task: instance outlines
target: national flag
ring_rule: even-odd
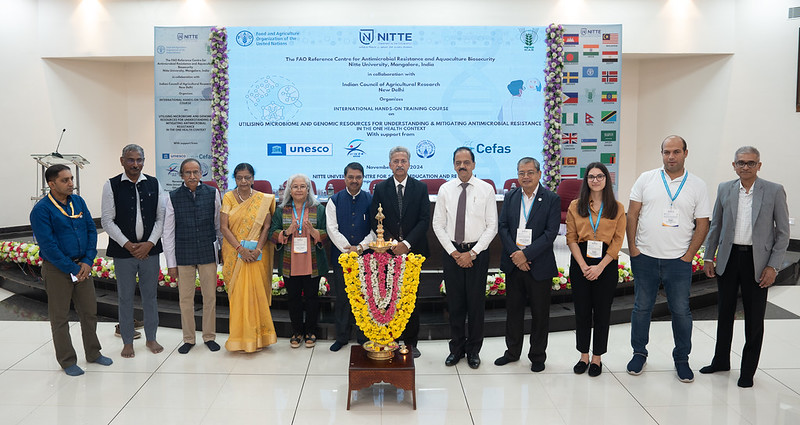
[[[598,75],[598,67],[594,66],[590,66],[592,67],[583,67],[583,72],[582,76],[585,78],[596,78]]]
[[[591,138],[593,139],[581,139],[581,150],[596,150],[597,148],[597,139]]]
[[[602,74],[602,82],[605,83],[614,83],[618,82],[618,71],[603,71]]]
[[[615,153],[601,153],[600,157],[600,161],[604,164],[612,164],[616,163]]]
[[[578,53],[576,52],[565,52],[564,55],[564,62],[567,63],[578,63]]]
[[[604,130],[606,131],[601,131],[601,141],[606,142],[612,142],[616,141],[616,131],[614,130]]]
[[[585,168],[580,168],[579,173],[579,178],[582,179],[584,178],[586,172],[586,168],[584,167]]]
[[[577,124],[578,118],[578,113],[576,112],[574,113],[562,113],[562,124],[569,125]]]
[[[564,45],[578,45],[579,43],[579,35],[577,34],[564,34],[563,39],[564,41]]]
[[[618,51],[603,51],[602,54],[602,62],[607,63],[614,63],[618,62]]]
[[[562,144],[576,144],[577,142],[577,133],[563,133],[562,136]]]
[[[619,44],[619,34],[617,33],[609,33],[605,34],[602,34],[602,44],[607,45],[615,45]]]
[[[588,113],[585,113],[585,124],[593,124],[593,121],[594,117]]]
[[[586,56],[599,56],[599,45],[597,44],[584,44],[583,47],[583,55]]]
[[[613,103],[617,102],[617,92],[615,91],[602,91],[602,95],[601,98],[603,103]],[[576,98],[576,102],[577,104],[577,100]]]
[[[562,157],[562,165],[567,166],[573,166],[577,165],[577,157]]]
[[[563,93],[564,97],[563,104],[578,104],[578,93],[576,92],[565,92]]]
[[[579,82],[579,74],[576,70],[575,72],[564,72],[562,76],[562,84],[575,84]]]
[[[561,176],[562,181],[568,179],[577,179],[579,175],[575,174],[566,174],[562,173]]]
[[[613,110],[615,111],[602,111],[601,116],[601,121],[605,123],[617,122],[617,111]]]

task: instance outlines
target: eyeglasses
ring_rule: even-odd
[[[597,181],[599,182],[605,180],[605,177],[607,177],[603,174],[600,174],[596,175],[587,175],[587,180],[590,181]]]
[[[125,158],[125,163],[129,165],[138,164],[138,165],[142,165],[144,162],[144,158],[135,158],[137,159],[131,158]]]
[[[759,162],[753,161],[744,161],[740,160],[735,162],[735,166],[738,168],[743,168],[746,166],[749,168],[753,168],[757,166]]]
[[[292,190],[303,190],[307,189],[308,186],[304,185],[293,185],[289,188]]]
[[[526,171],[519,171],[518,173],[518,177],[532,177],[536,175],[539,171],[535,170],[530,170]]]
[[[239,181],[238,180],[248,181],[253,179],[253,176],[236,176],[235,179],[235,180]]]
[[[201,175],[201,171],[199,170],[186,170],[181,173],[183,175],[187,175],[192,176],[197,175],[197,176]]]

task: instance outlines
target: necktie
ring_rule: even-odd
[[[457,206],[455,228],[455,242],[459,244],[464,241],[465,227],[465,223],[466,201],[467,198],[466,193],[466,189],[469,183],[463,182],[461,184],[462,190],[459,197]]]
[[[402,218],[403,206],[403,186],[404,185],[401,184],[397,185],[397,198],[400,215]]]

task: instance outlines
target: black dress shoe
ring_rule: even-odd
[[[748,378],[749,377],[740,377],[737,383],[738,386],[742,388],[749,388],[753,386],[754,385],[752,377]]]
[[[591,377],[595,377],[599,376],[602,372],[602,363],[599,364],[591,363],[588,370],[588,375]]]
[[[445,361],[445,365],[448,366],[453,366],[457,364],[463,356],[463,355],[458,356],[452,353],[450,354],[449,354]]]
[[[475,353],[473,354],[469,354],[467,357],[469,367],[473,369],[478,369],[480,365],[481,361],[479,355],[480,354]]]
[[[412,352],[413,358],[419,358],[421,355],[421,353],[419,349],[415,346],[412,347]]]
[[[498,358],[493,363],[497,366],[503,366],[509,363],[517,361],[513,359],[509,358],[504,355]]]
[[[705,366],[700,369],[699,372],[703,374],[709,374],[721,371],[729,371],[731,367],[721,367],[717,366],[712,363],[711,365]]]
[[[585,373],[589,366],[587,362],[581,360],[577,362],[573,368],[573,372],[576,374],[581,374]]]
[[[542,372],[545,368],[545,363],[543,362],[532,362],[531,369],[532,372]]]

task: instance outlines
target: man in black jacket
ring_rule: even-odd
[[[375,217],[380,204],[386,217],[383,221],[385,239],[393,238],[399,242],[392,251],[396,256],[411,252],[425,256],[429,256],[427,241],[427,233],[430,221],[430,202],[428,196],[427,185],[409,176],[410,156],[408,149],[400,145],[389,150],[390,161],[389,165],[394,176],[376,185],[370,209],[371,225],[373,231],[377,230],[377,221]],[[420,353],[417,347],[419,328],[419,315],[415,308],[401,337],[406,345],[412,347],[414,357],[419,357]]]

